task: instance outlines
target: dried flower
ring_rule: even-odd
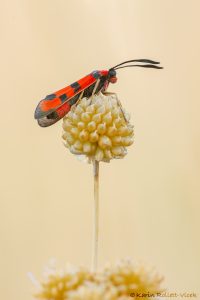
[[[73,154],[86,156],[90,160],[94,159],[98,161],[103,161],[108,162],[114,158],[122,158],[127,154],[126,147],[131,145],[133,142],[133,127],[128,120],[129,118],[127,114],[125,120],[124,113],[119,105],[115,94],[107,95],[100,94],[90,97],[89,99],[83,98],[77,106],[72,107],[71,111],[67,114],[63,120],[63,137],[65,145]]]
[[[59,271],[55,269],[48,274],[44,282],[42,282],[40,290],[35,297],[45,300],[130,300],[131,294],[144,293],[155,294],[160,293],[164,290],[160,286],[163,278],[146,271],[144,268],[134,266],[129,260],[124,260],[114,266],[109,266],[100,272],[92,273],[83,268],[68,268],[65,270]],[[143,299],[154,299],[148,296],[147,297],[143,296]],[[140,299],[135,296],[135,299]]]
[[[156,294],[163,291],[159,286],[164,279],[156,274],[148,272],[143,266],[136,266],[129,260],[122,260],[116,265],[105,269],[106,279],[111,282],[117,289],[120,296],[126,296],[132,293],[136,295],[138,293],[142,293]],[[143,296],[143,300],[147,298]],[[148,300],[151,297],[147,297]]]
[[[75,290],[90,278],[90,273],[89,275],[88,271],[83,268],[75,268],[71,266],[67,266],[66,269],[59,270],[50,266],[48,269],[48,271],[45,275],[45,280],[42,282],[40,290],[37,294],[37,298],[41,299],[56,300],[64,300],[68,298],[66,296],[69,291],[74,290]]]

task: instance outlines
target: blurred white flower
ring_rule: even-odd
[[[37,298],[45,300],[122,300],[139,299],[141,298],[133,295],[137,295],[137,293],[156,294],[162,292],[161,283],[163,278],[151,272],[146,271],[144,267],[136,267],[130,260],[124,260],[113,266],[109,266],[102,270],[101,272],[93,273],[81,267],[80,268],[70,267],[60,270],[55,269],[45,276],[45,280],[41,284],[40,289],[36,295]],[[143,296],[142,299],[146,300],[155,299],[155,297]]]

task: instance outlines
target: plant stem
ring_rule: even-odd
[[[93,233],[93,242],[92,261],[92,272],[94,272],[97,270],[98,254],[98,248],[99,230],[99,162],[95,160],[93,160],[93,165],[94,183],[94,213]]]

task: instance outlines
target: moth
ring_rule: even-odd
[[[147,59],[137,59],[126,61],[114,66],[107,70],[96,70],[91,72],[91,73],[69,85],[60,90],[48,95],[43,99],[39,102],[36,108],[34,116],[38,123],[42,127],[47,127],[52,125],[64,117],[70,110],[73,105],[78,103],[78,102],[83,96],[88,98],[95,94],[100,92],[105,92],[109,85],[109,82],[113,84],[117,82],[116,70],[129,67],[140,67],[147,68],[162,69],[159,62]]]

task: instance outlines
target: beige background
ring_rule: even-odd
[[[128,256],[137,261],[141,260],[156,267],[158,271],[166,277],[165,285],[171,291],[199,291],[200,264],[199,255],[200,248],[199,233],[200,222],[199,215],[200,187],[199,183],[200,169],[200,125],[199,121],[200,99],[199,84],[200,54],[200,0],[194,0],[78,0],[8,0],[1,1],[1,126],[1,201],[0,224],[0,297],[5,300],[17,299],[26,300],[32,299],[32,286],[26,276],[27,271],[31,271],[40,279],[43,267],[51,257],[56,257],[61,265],[66,261],[76,264],[90,265],[92,224],[92,167],[76,160],[61,144],[61,122],[51,127],[43,129],[39,127],[33,118],[34,109],[41,98],[75,81],[95,69],[108,68],[127,59],[140,58],[150,58],[160,60],[165,68],[163,71],[140,69],[123,69],[118,72],[118,83],[108,90],[117,92],[125,107],[132,115],[132,121],[135,126],[135,143],[124,160],[101,165],[100,265]]]

